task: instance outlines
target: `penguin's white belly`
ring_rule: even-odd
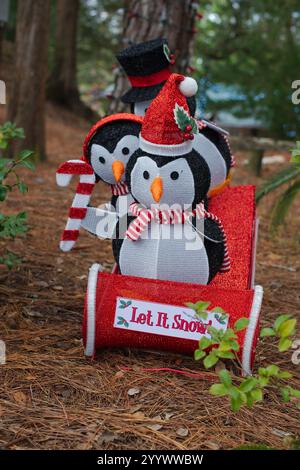
[[[162,225],[154,223],[147,229],[146,229],[141,238],[136,241],[125,239],[121,247],[119,258],[119,263],[121,274],[165,280],[170,280],[190,283],[207,284],[209,277],[209,264],[207,254],[201,238],[194,230],[192,226],[187,224],[183,226],[178,224],[172,225]]]
[[[221,154],[217,148],[210,140],[200,133],[195,135],[193,147],[205,160],[208,165],[211,174],[211,178],[210,189],[224,182],[226,178],[227,174],[227,169],[225,161]]]

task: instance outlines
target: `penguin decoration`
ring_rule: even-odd
[[[176,61],[174,54],[171,54],[167,40],[163,38],[159,38],[154,40],[132,45],[120,52],[116,57],[128,77],[131,87],[121,98],[123,102],[129,104],[132,112],[143,117],[152,101],[158,94],[171,74],[170,66],[174,65]],[[217,195],[221,192],[230,184],[231,178],[231,169],[234,164],[234,159],[231,150],[228,138],[228,132],[207,120],[202,119],[197,121],[199,131],[195,137],[193,143],[195,150],[201,154],[206,161],[210,169],[211,179],[208,195],[210,197]],[[196,100],[194,95],[186,97],[190,114],[193,118],[196,113]]]
[[[128,217],[125,238],[113,239],[113,251],[120,273],[134,276],[191,283],[208,284],[218,272],[227,272],[230,267],[226,238],[222,225],[216,217],[206,211],[203,202],[210,187],[210,171],[205,159],[193,147],[193,141],[198,131],[197,123],[190,114],[186,98],[195,94],[197,90],[197,81],[178,74],[172,74],[157,97],[153,100],[145,115],[139,140],[139,148],[129,159],[126,170],[126,181],[134,201],[130,207],[131,217]]]
[[[127,213],[130,204],[133,200],[128,190],[125,180],[125,174],[127,162],[133,153],[138,149],[139,143],[138,137],[141,129],[142,117],[127,113],[121,113],[108,116],[97,122],[91,129],[84,142],[83,149],[83,153],[85,161],[90,164],[95,174],[96,182],[100,180],[110,185],[112,193],[112,197],[110,203],[105,205],[104,211],[98,208],[92,207],[88,207],[85,217],[82,222],[82,227],[91,233],[101,236],[99,232],[99,221],[106,216],[106,211],[112,210],[116,214],[121,216]]]

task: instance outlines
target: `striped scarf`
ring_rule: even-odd
[[[130,211],[136,218],[129,226],[124,237],[134,241],[139,239],[142,233],[148,226],[152,220],[160,224],[183,224],[190,220],[193,217],[211,219],[217,223],[222,233],[224,246],[224,258],[220,270],[221,274],[230,271],[230,258],[228,253],[227,238],[222,224],[218,217],[207,211],[206,211],[203,203],[199,203],[194,210],[190,211],[174,210],[163,210],[153,207],[150,209],[140,207],[137,203],[133,202],[130,206]]]
[[[114,196],[118,196],[127,195],[129,192],[127,184],[122,182],[120,182],[114,185],[110,185],[111,187],[112,195]]]

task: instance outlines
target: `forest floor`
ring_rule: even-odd
[[[1,269],[0,300],[0,339],[5,340],[7,349],[7,364],[0,366],[0,448],[15,449],[230,449],[247,444],[262,444],[277,448],[290,448],[292,440],[300,436],[300,412],[293,404],[284,404],[276,394],[270,391],[264,403],[232,414],[226,399],[209,396],[208,388],[216,377],[216,370],[206,374],[192,358],[139,351],[106,351],[98,353],[95,361],[84,358],[81,336],[82,313],[88,270],[92,263],[99,262],[108,270],[113,266],[113,259],[109,242],[98,240],[87,234],[81,233],[76,249],[66,255],[58,250],[58,241],[65,223],[74,188],[57,188],[55,181],[55,172],[60,162],[81,156],[81,146],[89,125],[77,117],[52,106],[47,107],[47,140],[48,162],[38,165],[34,173],[24,170],[23,175],[30,188],[25,197],[15,192],[10,195],[4,210],[12,213],[26,209],[29,219],[29,230],[26,235],[9,244],[9,248],[23,256],[23,264],[12,270]],[[278,194],[274,193],[261,202],[258,210],[261,220],[257,259],[257,283],[263,285],[265,291],[261,319],[262,326],[269,325],[280,313],[289,313],[299,318],[299,234],[300,206],[294,206],[288,217],[286,225],[276,238],[271,239],[268,229],[270,208]],[[256,367],[273,362],[294,373],[293,386],[300,385],[300,367],[292,364],[290,351],[279,356],[273,342],[260,340],[257,351]],[[248,172],[245,163],[246,154],[236,152],[237,166],[233,180],[233,184],[262,183]],[[146,369],[169,368],[198,372],[199,376],[192,377]],[[109,191],[100,183],[95,190],[96,202],[105,202],[109,197]],[[282,168],[282,164],[264,166],[264,177]],[[137,393],[132,397],[127,392],[134,387]]]

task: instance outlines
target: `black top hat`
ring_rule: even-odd
[[[120,52],[117,56],[119,62],[125,71],[131,84],[132,88],[123,95],[122,100],[125,103],[130,103],[151,100],[156,97],[163,85],[170,75],[169,64],[174,62],[168,47],[167,39],[159,38],[146,42],[133,45]]]

